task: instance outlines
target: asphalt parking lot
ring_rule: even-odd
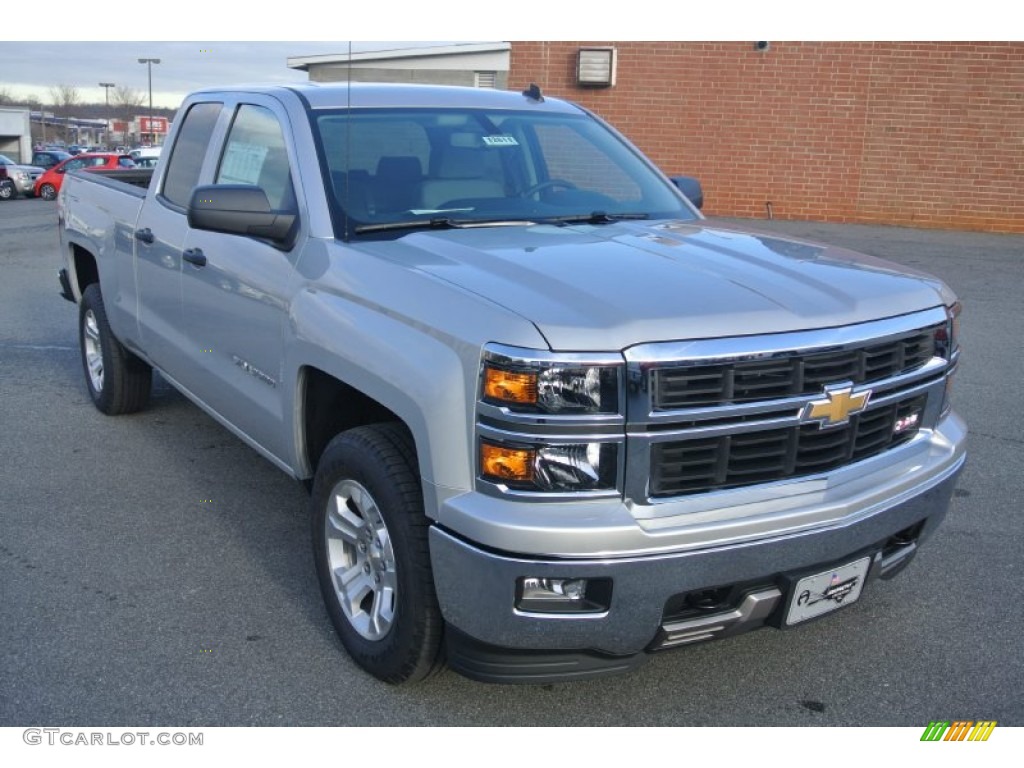
[[[58,243],[54,203],[22,199],[0,203],[0,678],[0,726],[57,725],[312,725],[766,725],[923,726],[935,719],[995,719],[1002,725],[1024,725],[1023,579],[1024,423],[1020,384],[1024,379],[1024,237],[814,223],[757,222],[764,229],[848,246],[942,276],[963,299],[963,362],[954,402],[971,427],[970,456],[947,521],[906,571],[891,582],[874,582],[859,602],[827,619],[790,632],[770,630],[656,656],[633,675],[581,683],[534,687],[480,685],[448,672],[414,688],[392,688],[365,675],[345,657],[321,604],[311,559],[304,490],[158,379],[150,407],[140,414],[112,419],[97,413],[87,398],[76,342],[77,310],[57,295]]]

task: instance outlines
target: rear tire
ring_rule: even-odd
[[[428,544],[428,530],[413,443],[408,431],[401,424],[381,424],[354,428],[335,437],[326,448],[318,464],[311,502],[314,557],[325,606],[345,649],[359,666],[379,679],[392,684],[416,682],[442,667],[441,645],[443,622],[434,589]]]
[[[141,410],[146,404],[151,390],[152,376],[151,367],[126,349],[112,333],[107,318],[99,284],[93,282],[83,292],[79,308],[79,337],[83,367],[87,386],[90,396],[97,409],[108,415],[126,414]]]

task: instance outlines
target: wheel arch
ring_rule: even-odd
[[[68,246],[70,251],[69,258],[72,269],[70,273],[74,277],[72,287],[80,300],[87,287],[91,284],[100,282],[98,267],[95,256],[84,247],[76,243],[72,243]]]
[[[314,475],[324,450],[333,437],[342,432],[361,426],[385,422],[398,421],[409,430],[409,425],[392,410],[372,397],[331,374],[311,365],[300,368],[297,392],[301,411],[297,422],[301,430],[300,449],[306,477]]]

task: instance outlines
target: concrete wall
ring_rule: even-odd
[[[1024,233],[1024,43],[773,43],[759,52],[753,42],[602,42],[512,42],[509,84],[515,90],[537,81],[546,93],[576,100],[612,122],[668,173],[694,175],[703,180],[708,214],[752,217],[765,216],[770,202],[774,217]],[[588,89],[575,86],[575,59],[580,46],[609,46],[618,50],[617,84],[612,88]]]
[[[0,108],[0,154],[5,154],[13,160],[21,163],[31,161],[32,153],[30,111],[25,109],[5,108]]]

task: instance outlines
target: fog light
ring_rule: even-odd
[[[524,578],[522,589],[522,599],[547,599],[561,601],[578,601],[583,600],[586,588],[586,579],[578,579]]]
[[[524,612],[545,613],[594,613],[607,611],[610,600],[611,579],[575,579],[540,577],[525,577],[520,579],[517,585],[516,609]]]

